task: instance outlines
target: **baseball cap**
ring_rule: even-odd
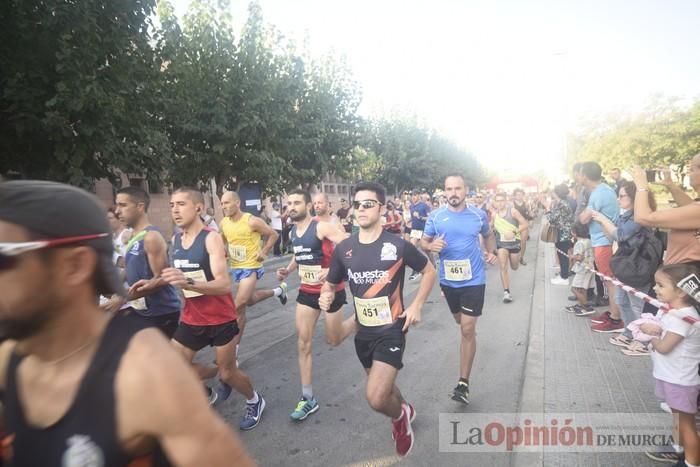
[[[106,210],[95,196],[79,188],[55,182],[30,180],[0,181],[0,220],[23,227],[46,240],[108,233],[105,237],[81,241],[75,244],[91,247],[99,254],[96,272],[97,278],[97,292],[104,295],[117,294],[126,295],[112,259],[113,249],[111,230],[106,217]],[[47,216],[47,206],[54,212],[60,212],[60,219]]]

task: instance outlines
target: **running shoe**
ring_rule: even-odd
[[[521,258],[520,260],[520,264],[524,266],[527,266],[527,262],[523,259],[525,258]]]
[[[216,391],[213,390],[209,387],[205,385],[205,390],[206,390],[209,403],[210,406],[212,406],[217,402],[219,395]]]
[[[301,421],[307,418],[311,414],[317,411],[319,407],[317,400],[314,398],[308,399],[303,396],[298,403],[294,411],[290,415],[291,419],[295,421]]]
[[[661,401],[659,405],[660,405],[661,410],[667,413],[672,414],[672,411],[668,404],[664,401]]]
[[[629,346],[633,341],[633,340],[627,337],[622,334],[619,334],[619,335],[612,337],[609,339],[609,343],[616,346],[624,348],[628,348]]]
[[[656,452],[652,451],[646,451],[645,454],[648,458],[658,462],[673,464],[684,465],[684,455],[671,450],[672,451],[660,451]],[[669,449],[673,449],[670,446]]]
[[[581,309],[581,305],[577,304],[574,305],[566,306],[564,310],[570,313],[574,313],[580,309]]]
[[[402,412],[400,417],[397,421],[392,421],[392,437],[395,441],[396,451],[399,457],[406,457],[411,451],[414,441],[414,437],[411,425],[409,404],[405,402],[402,405]]]
[[[511,293],[508,291],[504,291],[503,300],[504,303],[511,303],[513,300]]]
[[[282,282],[278,285],[282,291],[281,295],[278,297],[282,305],[286,305],[288,298],[287,294],[288,288],[286,282]]]
[[[218,405],[218,404],[227,400],[230,396],[232,392],[232,387],[223,381],[219,380],[217,385],[214,388],[212,392],[217,395],[214,401],[214,405]]]
[[[588,316],[596,312],[595,311],[592,307],[591,307],[587,305],[585,306],[579,307],[579,309],[575,311],[575,315],[580,317],[583,316]]]
[[[409,408],[409,414],[410,412],[409,420],[412,424],[413,423],[416,417],[416,412],[412,404],[408,403],[407,404]]]
[[[605,322],[591,325],[591,329],[596,332],[605,333],[623,332],[625,328],[624,324],[622,320],[613,320],[612,318]]]
[[[591,318],[591,323],[596,324],[600,324],[606,322],[610,319],[610,315],[609,311],[605,311],[605,312],[599,314],[592,317]]]
[[[468,405],[469,403],[469,387],[468,383],[460,381],[453,391],[451,398],[456,401]]]
[[[258,403],[246,403],[246,411],[240,422],[240,430],[250,430],[257,426],[259,423],[266,405],[264,398],[261,394],[257,393],[258,397]]]
[[[551,279],[550,282],[553,285],[569,286],[569,280],[563,278],[559,276],[556,277]]]
[[[409,280],[411,281],[417,279],[419,275],[419,274],[415,272],[413,273],[409,276]]]

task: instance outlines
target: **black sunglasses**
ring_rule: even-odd
[[[18,257],[22,254],[27,252],[73,244],[88,240],[106,237],[110,235],[109,233],[102,233],[98,234],[94,234],[45,240],[26,242],[16,242],[0,243],[0,271],[8,270],[14,268],[18,261]]]
[[[353,207],[356,209],[362,208],[363,209],[371,209],[378,205],[382,205],[383,204],[376,200],[363,200],[361,201],[353,201]]]

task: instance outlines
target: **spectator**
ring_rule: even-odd
[[[637,190],[635,183],[623,179],[619,186],[618,198],[620,207],[623,212],[615,224],[604,215],[596,211],[592,212],[593,220],[599,222],[606,236],[611,240],[630,248],[638,248],[644,240],[643,231],[648,229],[634,221],[634,206]],[[626,327],[632,322],[640,318],[644,305],[643,300],[632,293],[626,291],[621,288],[617,288],[615,302],[619,306],[625,328],[621,335],[610,338],[610,343],[626,348],[632,344],[633,340],[632,332]],[[635,287],[641,292],[648,293],[653,285],[654,278],[651,274],[646,285]],[[657,208],[652,192],[641,192],[641,195],[647,195],[649,204],[653,211]],[[644,355],[650,353],[645,349],[637,345],[634,355]]]
[[[613,181],[615,185],[615,191],[617,195],[619,195],[619,191],[623,184],[623,183],[627,181],[621,176],[621,172],[619,168],[613,168],[610,173],[610,176]]]
[[[545,200],[546,215],[551,226],[557,229],[558,235],[555,245],[560,265],[560,276],[551,280],[552,284],[557,285],[569,285],[568,279],[569,275],[569,258],[567,253],[572,246],[572,230],[574,222],[574,215],[569,205],[566,201],[568,193],[568,188],[564,183],[555,187],[553,192],[555,196],[553,202]]]
[[[275,256],[281,256],[282,253],[281,248],[281,241],[283,226],[281,213],[279,212],[280,206],[278,203],[273,203],[269,218],[270,218],[270,226],[278,235],[277,241],[275,242],[273,251]]]
[[[205,226],[219,233],[219,228],[216,221],[214,217],[214,208],[208,207],[204,216],[202,216],[202,220]]]
[[[665,171],[661,182],[670,192],[674,200],[679,207],[661,211],[653,211],[646,196],[637,196],[635,200],[635,221],[644,226],[670,229],[668,235],[667,248],[663,264],[693,263],[700,264],[700,204],[697,200],[693,200],[683,189],[672,182],[669,171]],[[690,184],[696,192],[700,192],[700,152],[691,159],[689,166],[689,175]],[[648,184],[645,171],[636,168],[633,173],[638,192],[649,192]]]
[[[612,242],[605,234],[600,222],[593,219],[592,214],[595,210],[614,223],[618,221],[619,207],[615,193],[610,186],[602,182],[602,169],[597,162],[588,161],[582,164],[581,169],[583,185],[591,192],[586,209],[582,211],[579,217],[580,222],[589,225],[589,230],[594,251],[596,270],[608,277],[612,277],[613,273],[609,263],[612,257]],[[593,325],[592,330],[598,332],[624,332],[624,325],[621,319],[619,309],[615,302],[615,287],[605,281],[602,288],[603,298],[608,298],[610,307],[609,312],[604,312],[599,316],[592,318]]]
[[[341,207],[336,214],[340,222],[344,229],[347,233],[351,233],[353,224],[352,219],[350,216],[351,211],[348,203],[346,199],[341,199]]]

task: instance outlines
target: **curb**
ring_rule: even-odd
[[[538,240],[537,244],[536,265],[535,274],[533,280],[533,293],[530,306],[530,315],[526,353],[520,397],[517,408],[517,413],[544,413],[544,375],[545,371],[544,358],[544,317],[546,280],[538,283],[539,278],[544,277],[544,269],[547,262],[545,257],[546,251],[542,242]],[[510,465],[514,467],[540,467],[544,465],[544,447],[540,450],[524,452],[515,452],[511,458]]]

